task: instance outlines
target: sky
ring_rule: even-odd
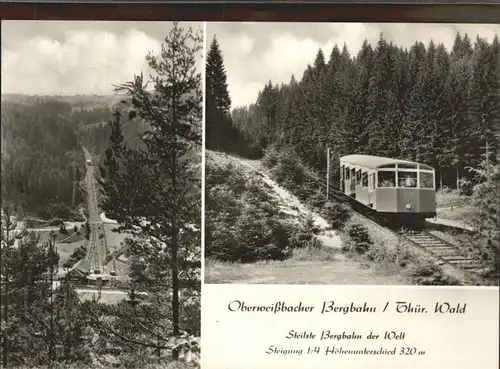
[[[312,64],[319,48],[321,47],[327,60],[335,44],[341,49],[345,43],[352,57],[358,52],[364,39],[375,46],[382,31],[386,40],[408,48],[418,40],[427,45],[432,38],[437,43],[443,43],[448,49],[452,46],[457,32],[468,35],[474,41],[477,35],[491,42],[496,34],[500,36],[500,25],[476,24],[436,24],[346,23],[243,23],[207,23],[207,48],[216,34],[222,52],[227,74],[228,86],[233,108],[255,102],[258,93],[270,79],[274,84],[289,83],[292,73],[299,81],[308,63]]]
[[[142,72],[146,75],[150,72],[145,59],[150,50],[158,52],[165,37],[173,26],[172,22],[139,22],[43,21],[1,21],[2,31],[1,39],[2,53],[2,93],[15,93],[33,95],[61,95],[92,94],[103,95],[113,93],[113,86],[132,80],[134,76]],[[184,28],[191,27],[195,30],[203,31],[203,23],[178,23]],[[204,65],[200,51],[197,69],[201,72]]]

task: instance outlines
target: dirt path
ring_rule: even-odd
[[[320,232],[316,237],[322,242],[324,246],[340,250],[342,245],[341,239],[335,230],[332,230],[327,220],[318,214],[310,210],[300,202],[300,200],[295,196],[282,187],[268,176],[263,170],[262,163],[258,160],[252,160],[233,157],[229,157],[253,171],[255,171],[262,177],[262,181],[270,187],[274,191],[273,195],[279,202],[282,213],[283,212],[303,220],[310,218],[314,219],[314,224],[319,228]]]

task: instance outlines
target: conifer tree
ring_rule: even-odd
[[[494,154],[496,151],[498,139],[494,137],[500,126],[500,84],[498,70],[498,53],[483,40],[478,37],[475,44],[472,62],[472,74],[470,86],[470,118],[471,122],[470,126],[472,139],[469,144],[479,148],[475,161],[471,163],[474,168],[485,154],[485,161],[494,160]]]
[[[266,114],[270,93],[269,83],[260,91],[256,102],[234,114],[234,123],[252,140],[269,145],[280,143],[292,147],[301,159],[318,171],[324,171],[325,147],[329,146],[336,155],[354,153],[371,154],[425,162],[436,167],[436,177],[444,186],[457,187],[462,179],[477,181],[464,167],[477,166],[487,149],[489,161],[496,163],[494,153],[498,146],[498,139],[494,138],[495,128],[499,126],[500,45],[497,37],[490,43],[480,39],[473,46],[468,35],[457,34],[451,50],[447,50],[442,44],[417,42],[408,50],[387,42],[381,34],[375,49],[365,41],[357,57],[351,58],[345,46],[334,45],[325,67],[324,55],[319,50],[306,68],[299,83],[294,78],[289,84],[278,87],[275,101],[276,113],[273,120],[268,122]]]
[[[231,123],[229,113],[231,105],[231,101],[228,90],[227,77],[221,50],[216,37],[214,36],[208,53],[206,57],[205,77],[206,89],[206,145],[208,149],[212,149],[225,147],[229,144],[226,139]]]
[[[196,55],[201,49],[202,36],[190,28],[186,30],[175,22],[173,28],[166,37],[159,55],[149,54],[147,60],[154,74],[149,77],[154,90],[149,90],[142,74],[117,88],[127,92],[132,103],[135,114],[147,124],[147,129],[140,139],[140,146],[133,149],[126,147],[121,141],[121,125],[119,115],[115,115],[105,164],[102,168],[103,210],[119,223],[118,231],[133,234],[129,251],[131,256],[142,263],[142,268],[135,268],[134,272],[141,274],[140,283],[135,283],[134,288],[137,292],[146,292],[152,308],[138,307],[147,310],[133,322],[142,333],[135,338],[133,332],[121,337],[126,341],[157,349],[167,348],[170,336],[179,336],[182,329],[187,330],[181,314],[186,304],[192,304],[199,300],[199,291],[200,243],[200,175],[198,167],[201,133],[202,104],[201,75],[196,69]],[[195,284],[186,283],[194,278]]]
[[[5,233],[2,234],[2,253],[1,274],[4,279],[1,284],[2,324],[2,353],[4,364],[31,365],[42,365],[54,360],[54,354],[51,349],[58,338],[51,324],[50,313],[52,307],[49,300],[53,292],[50,282],[50,276],[58,262],[58,256],[48,243],[41,243],[39,234],[30,231],[14,246],[14,239]]]
[[[471,169],[474,174],[479,177],[478,182],[473,191],[472,202],[475,211],[470,214],[468,222],[475,230],[477,239],[476,244],[482,244],[481,257],[489,273],[497,280],[500,273],[500,149],[496,154],[496,164],[484,158],[477,168]],[[497,139],[499,138],[497,132]]]

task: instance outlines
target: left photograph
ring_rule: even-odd
[[[3,368],[185,368],[199,367],[201,268],[201,221],[203,74],[203,23],[140,22],[2,21],[1,124],[1,360]]]

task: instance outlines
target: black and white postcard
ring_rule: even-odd
[[[2,367],[17,368],[185,368],[199,365],[201,262],[201,167],[203,76],[203,23],[2,21],[1,185],[2,205],[1,254]]]

